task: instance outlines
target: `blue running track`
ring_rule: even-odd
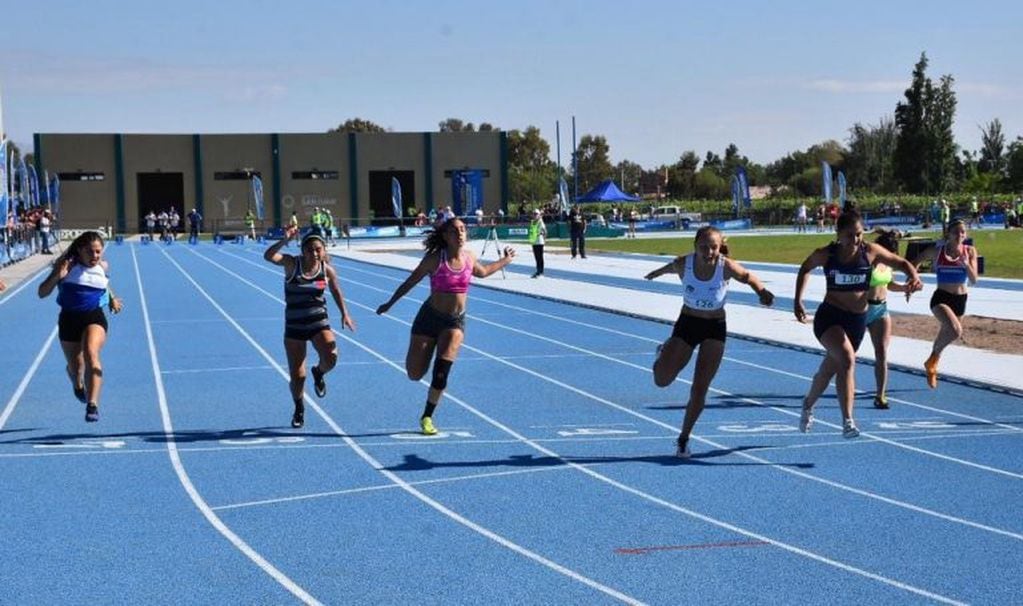
[[[435,420],[442,433],[432,438],[415,433],[427,386],[407,380],[403,366],[410,322],[427,291],[425,282],[382,317],[372,312],[408,273],[335,259],[358,331],[338,333],[341,357],[323,400],[307,385],[306,427],[293,431],[283,346],[282,274],[253,246],[128,245],[106,249],[126,311],[112,319],[103,359],[106,378],[99,424],[86,424],[67,377],[55,332],[56,304],[35,298],[35,284],[0,297],[0,562],[0,604],[98,603],[569,604],[587,603],[1016,604],[1023,602],[1023,399],[944,381],[932,392],[919,376],[892,372],[889,411],[874,410],[868,392],[858,402],[859,440],[842,440],[838,407],[830,390],[820,404],[812,433],[798,433],[799,402],[820,359],[814,354],[732,338],[686,462],[672,455],[693,368],[668,389],[655,388],[649,371],[655,347],[671,330],[663,324],[478,287],[471,292],[466,339]],[[858,368],[858,386],[873,385],[871,366]]]

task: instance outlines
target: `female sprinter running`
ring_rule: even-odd
[[[854,438],[860,435],[853,417],[855,355],[865,333],[868,307],[868,291],[872,269],[878,262],[901,269],[907,276],[906,287],[910,293],[920,290],[922,286],[915,267],[906,260],[876,244],[863,242],[863,229],[860,214],[851,211],[842,214],[837,221],[837,240],[816,250],[802,263],[797,276],[793,310],[797,321],[805,322],[807,315],[802,300],[810,271],[823,266],[826,279],[826,294],[814,317],[814,334],[827,351],[813,379],[810,389],[804,399],[799,428],[805,434],[813,425],[813,406],[835,376],[837,396],[843,419],[843,438]]]
[[[291,426],[298,429],[304,426],[304,405],[303,396],[306,373],[307,342],[311,341],[318,355],[318,363],[311,368],[316,396],[325,397],[327,388],[324,376],[335,367],[338,357],[337,344],[329,323],[325,293],[328,288],[341,314],[342,326],[354,332],[355,324],[347,310],[336,271],[327,258],[325,238],[315,228],[302,238],[299,256],[283,254],[279,251],[287,242],[298,234],[298,227],[288,226],[284,237],[264,251],[264,260],[284,268],[285,279],[284,286],[286,302],[284,344],[289,366],[290,389],[294,404]]]
[[[437,434],[432,417],[446,387],[450,372],[464,338],[467,293],[472,276],[484,278],[507,266],[515,255],[513,248],[505,247],[502,259],[484,266],[466,246],[466,227],[459,218],[450,218],[426,235],[423,242],[426,254],[420,263],[397,289],[388,301],[378,307],[377,314],[384,314],[429,273],[431,293],[421,307],[412,325],[410,342],[406,358],[406,369],[409,380],[418,381],[423,377],[433,361],[432,378],[425,407],[420,420],[421,432],[426,435]]]
[[[978,277],[978,257],[975,247],[965,244],[967,233],[965,222],[959,218],[949,224],[946,239],[922,251],[917,261],[931,257],[937,281],[937,287],[930,301],[931,312],[939,322],[940,330],[932,346],[932,352],[924,364],[928,386],[933,389],[937,387],[939,359],[944,349],[962,336],[962,317],[965,313],[967,298],[967,283],[972,286],[976,284]]]
[[[694,375],[681,432],[677,439],[676,456],[689,459],[691,453],[687,443],[693,428],[704,408],[709,386],[718,369],[723,356],[726,337],[725,301],[728,287],[728,281],[732,278],[749,285],[758,296],[761,304],[768,306],[773,304],[774,295],[766,289],[757,277],[737,262],[727,257],[728,250],[718,229],[708,226],[697,230],[693,253],[677,257],[671,262],[645,276],[648,281],[668,273],[677,274],[682,282],[684,304],[669,339],[659,347],[653,368],[654,382],[659,387],[669,386],[689,361],[694,351],[699,348]]]
[[[56,286],[58,290],[57,302],[61,309],[58,319],[58,333],[67,364],[66,368],[76,398],[86,405],[85,422],[99,421],[99,405],[103,374],[100,352],[106,341],[108,326],[103,307],[107,306],[114,315],[121,311],[123,302],[113,294],[110,285],[108,263],[103,259],[104,243],[102,236],[94,231],[86,231],[77,237],[63,254],[55,260],[51,272],[38,288],[39,298],[47,298]]]
[[[868,294],[868,308],[866,322],[874,350],[875,360],[874,370],[876,385],[874,405],[878,409],[889,409],[886,393],[888,375],[887,352],[891,336],[891,321],[887,306],[887,295],[889,291],[904,292],[908,301],[912,293],[907,289],[905,284],[894,281],[892,268],[880,261],[873,266],[870,276]],[[898,254],[900,232],[896,230],[878,229],[875,243],[894,254]]]

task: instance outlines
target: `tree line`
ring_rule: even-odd
[[[604,135],[583,134],[576,147],[574,162],[571,156],[561,171],[570,184],[577,176],[580,193],[611,177],[627,192],[644,195],[657,194],[678,200],[729,198],[731,177],[739,165],[745,166],[751,186],[769,186],[773,195],[819,197],[822,192],[822,162],[845,173],[850,190],[873,194],[939,195],[954,192],[990,195],[1023,191],[1023,136],[1008,144],[998,117],[981,127],[982,143],[980,150],[969,151],[956,144],[952,132],[957,102],[953,76],[946,74],[933,81],[927,74],[928,59],[924,52],[912,70],[912,81],[890,115],[881,117],[876,124],[857,123],[850,127],[846,142],[827,140],[788,154],[763,166],[751,161],[731,142],[721,152],[707,151],[702,157],[692,150],[684,151],[675,162],[647,168],[627,159],[611,164],[609,143]],[[515,200],[546,201],[557,191],[558,167],[550,158],[551,147],[535,125],[520,129],[507,129],[510,196]],[[448,118],[438,123],[438,132],[487,132],[501,129],[485,121],[478,125],[455,118]],[[329,132],[388,132],[386,128],[362,118],[352,118]]]

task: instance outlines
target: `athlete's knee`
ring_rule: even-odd
[[[431,387],[436,390],[441,391],[445,389],[447,385],[448,378],[453,362],[449,360],[439,358],[434,362],[433,369]]]
[[[337,343],[332,343],[331,348],[321,359],[320,365],[325,372],[333,368],[334,368],[339,358]]]

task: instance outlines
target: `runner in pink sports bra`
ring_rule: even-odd
[[[414,288],[426,275],[430,275],[431,293],[421,306],[412,325],[410,343],[406,358],[406,371],[411,380],[418,381],[425,375],[433,359],[432,379],[427,401],[419,423],[423,434],[432,435],[438,433],[431,419],[446,387],[451,368],[464,338],[466,302],[470,281],[473,276],[484,278],[503,268],[511,262],[516,252],[510,247],[505,247],[502,259],[483,266],[466,245],[467,238],[465,224],[459,218],[451,218],[427,234],[423,242],[426,253],[422,261],[396,290],[389,300],[378,307],[377,314],[384,314],[400,299]]]

